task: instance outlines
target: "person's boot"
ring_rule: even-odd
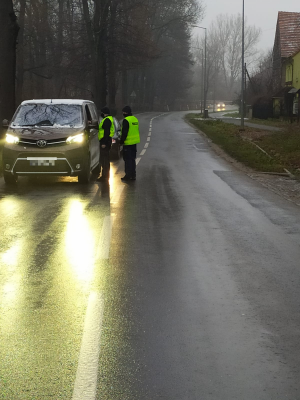
[[[102,176],[98,178],[97,181],[100,182],[108,182],[109,180],[109,178]]]
[[[123,181],[129,181],[130,179],[130,177],[126,175],[120,179]]]

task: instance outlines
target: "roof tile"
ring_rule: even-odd
[[[292,56],[300,50],[300,13],[294,12],[278,12],[278,23],[280,31],[280,39],[281,53],[281,57],[286,58]]]

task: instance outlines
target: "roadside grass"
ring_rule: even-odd
[[[275,118],[263,119],[253,118],[251,119],[246,119],[246,122],[249,122],[255,124],[261,125],[272,126],[284,129],[288,129],[292,126],[293,126],[289,121],[276,119]],[[225,117],[237,118],[241,118],[241,114],[240,113],[236,111],[237,112],[230,112],[222,115]]]
[[[225,117],[238,118],[242,117],[241,116],[240,113],[236,111],[234,112],[230,112],[222,115]]]
[[[269,154],[273,158],[277,160],[288,169],[294,171],[292,172],[300,176],[300,128],[298,128],[295,125],[287,131],[281,132],[276,132],[270,135],[266,135],[262,137],[256,139],[255,142]]]
[[[280,128],[289,130],[293,125],[288,121],[284,121],[277,119],[260,119],[254,118],[247,121],[249,122],[260,125],[272,126]]]
[[[237,125],[225,123],[220,120],[196,120],[197,117],[187,114],[186,119],[196,127],[205,133],[212,141],[223,149],[227,153],[236,160],[257,171],[264,172],[274,172],[281,173],[285,172],[285,168],[296,174],[300,174],[297,170],[300,166],[300,133],[296,131],[286,132],[267,132],[253,128],[245,127],[245,131],[241,134]],[[269,154],[272,158],[269,157],[256,147],[251,141],[255,143]],[[245,140],[253,137],[254,135],[255,139]]]
[[[190,119],[200,118],[204,118],[204,114],[202,113],[203,114],[197,113],[191,113],[186,116]]]

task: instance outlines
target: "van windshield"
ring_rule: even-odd
[[[80,105],[66,104],[23,104],[19,109],[12,123],[12,127],[40,126],[55,127],[81,127],[83,123],[82,109]]]

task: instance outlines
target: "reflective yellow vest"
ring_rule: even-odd
[[[129,129],[127,137],[124,143],[124,145],[132,145],[140,143],[139,123],[138,119],[136,117],[132,116],[129,116],[125,118],[128,121],[129,125]]]
[[[98,136],[99,142],[104,136],[104,132],[103,125],[104,121],[108,118],[111,122],[110,135],[110,137],[113,137],[115,132],[113,117],[112,116],[111,116],[104,117],[99,126],[99,132]]]

